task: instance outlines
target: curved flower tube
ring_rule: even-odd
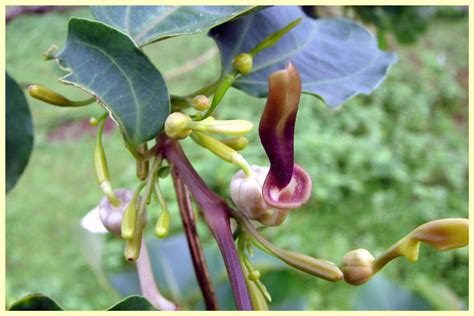
[[[268,99],[259,124],[259,137],[270,161],[270,170],[263,186],[263,197],[268,204],[279,209],[291,209],[298,208],[309,199],[312,187],[311,178],[305,170],[294,163],[294,128],[302,89],[300,76],[294,65],[290,61],[284,69],[271,74],[268,79],[269,85]]]

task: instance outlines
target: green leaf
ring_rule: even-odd
[[[64,310],[64,308],[60,305],[53,299],[49,297],[42,294],[30,294],[13,303],[8,310],[15,311],[55,311]],[[141,296],[136,295],[132,295],[125,298],[107,309],[109,311],[129,311],[133,310],[148,311],[156,311],[156,309],[150,304],[148,300]]]
[[[27,101],[19,85],[6,72],[6,193],[14,187],[25,168],[28,162],[33,146],[33,139],[34,141],[32,120]]]
[[[15,302],[10,306],[9,310],[14,311],[49,311],[53,310],[57,311],[60,310],[64,310],[55,300],[47,296],[40,294],[31,294],[22,298]]]
[[[148,300],[141,296],[136,295],[132,295],[125,298],[107,309],[109,311],[130,311],[134,310],[145,311],[155,311],[158,309],[156,309],[150,304]]]
[[[140,46],[144,46],[165,38],[181,35],[198,33],[209,29],[232,19],[255,8],[251,6],[95,6],[90,9],[97,20],[103,22],[128,34]]]
[[[301,17],[302,21],[285,35],[273,46],[264,50],[254,57],[252,71],[247,75],[239,77],[234,81],[233,86],[255,97],[266,97],[268,90],[268,76],[274,72],[283,69],[288,61],[292,62],[300,72],[304,93],[320,96],[329,106],[336,107],[359,93],[369,94],[382,83],[390,66],[396,62],[396,54],[381,51],[374,36],[363,27],[354,21],[341,19],[322,19],[314,20],[305,16],[298,6],[275,6],[213,28],[209,33],[219,47],[221,55],[222,76],[232,71],[232,60],[236,55],[250,51],[269,35]]]
[[[62,51],[55,56],[60,64],[69,74],[59,80],[64,83],[75,85],[97,97],[100,104],[104,106],[111,114],[113,119],[119,126],[126,141],[132,145],[137,146],[155,137],[162,128],[170,110],[170,101],[168,91],[163,77],[144,54],[133,42],[128,36],[102,23],[85,19],[72,18],[69,23],[68,36],[66,44]]]

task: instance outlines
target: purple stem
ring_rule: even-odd
[[[252,310],[252,306],[250,300],[247,288],[238,257],[234,242],[230,225],[230,213],[229,208],[224,199],[212,191],[205,183],[189,162],[178,142],[164,137],[162,151],[165,157],[181,176],[183,181],[194,197],[201,209],[207,224],[216,240],[225,264],[230,282],[234,295],[237,310]]]
[[[196,276],[201,289],[207,310],[218,310],[218,303],[212,284],[210,276],[195,223],[195,218],[192,207],[190,194],[179,175],[176,169],[172,169],[172,175],[175,189],[180,212],[183,226],[187,239]]]

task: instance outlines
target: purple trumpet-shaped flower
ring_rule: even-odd
[[[259,124],[259,137],[270,161],[270,170],[265,180],[262,191],[264,199],[269,205],[281,209],[291,209],[298,208],[309,199],[312,187],[311,178],[305,170],[294,163],[294,135],[295,123],[302,89],[300,76],[294,65],[290,61],[283,70],[272,73],[269,77],[269,91],[266,105]]]

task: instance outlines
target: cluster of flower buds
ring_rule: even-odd
[[[238,151],[244,149],[249,142],[244,136],[252,130],[253,126],[251,122],[244,120],[217,120],[212,117],[208,117],[202,120],[193,120],[189,115],[179,112],[175,112],[170,114],[165,122],[165,132],[170,138],[177,139],[183,139],[189,136],[199,145],[207,149],[223,160],[239,166],[246,174],[252,173],[250,166],[244,158]],[[218,139],[208,134],[227,135],[234,136],[226,139]]]

